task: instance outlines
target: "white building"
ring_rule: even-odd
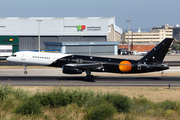
[[[129,37],[131,44],[132,42],[135,43],[158,43],[162,41],[163,39],[168,38],[173,38],[173,26],[171,26],[167,24],[168,25],[164,25],[161,27],[156,27],[152,28],[150,32],[141,32],[140,28],[138,31],[139,32],[135,32],[129,31]],[[126,31],[122,36],[122,40],[123,42],[127,42],[128,40],[128,31]]]

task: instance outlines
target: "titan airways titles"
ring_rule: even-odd
[[[162,71],[170,68],[167,65],[161,64],[173,40],[174,39],[168,38],[166,38],[160,43],[155,47],[147,54],[139,60],[133,60],[121,59],[109,58],[99,57],[89,56],[75,55],[69,54],[51,53],[31,52],[17,52],[13,54],[9,57],[7,59],[8,62],[13,62],[20,63],[24,64],[25,68],[24,74],[27,74],[26,68],[26,64],[42,65],[43,66],[61,67],[64,74],[82,74],[82,72],[86,72],[87,76],[86,75],[86,79],[92,79],[93,77],[91,74],[92,70],[94,72],[101,72],[122,73],[145,73],[147,72]]]

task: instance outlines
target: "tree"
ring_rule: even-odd
[[[173,43],[171,47],[172,50],[177,50],[175,51],[179,50],[179,44],[175,43]]]

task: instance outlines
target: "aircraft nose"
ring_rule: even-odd
[[[6,61],[10,62],[8,61],[11,61],[11,57],[7,57],[6,60]]]

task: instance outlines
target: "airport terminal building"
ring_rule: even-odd
[[[38,50],[38,36],[40,33],[40,38],[41,42],[40,45],[41,50],[45,50],[45,42],[109,42],[119,42],[121,38],[122,30],[121,28],[115,25],[115,18],[113,17],[109,18],[95,17],[82,18],[72,17],[63,18],[43,17],[39,17],[37,18],[33,17],[31,18],[0,18],[0,49],[1,53],[6,51],[5,50],[6,46],[8,46],[9,51],[15,52],[18,50]]]

